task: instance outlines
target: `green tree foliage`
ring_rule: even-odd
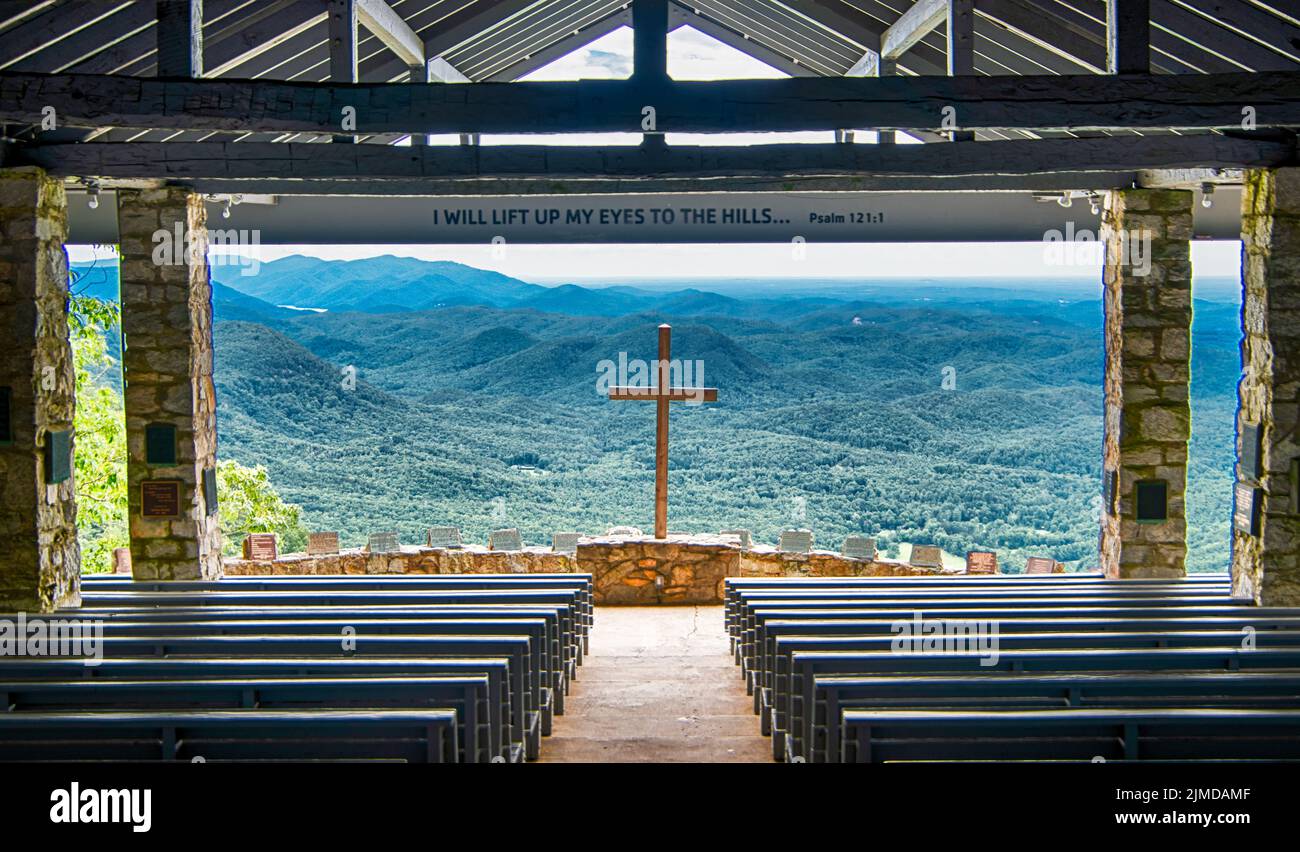
[[[301,507],[286,503],[276,491],[264,466],[247,467],[233,460],[219,461],[217,468],[220,519],[224,542],[223,553],[227,556],[238,556],[242,540],[249,533],[273,532],[278,535],[280,552],[302,552],[306,547],[308,532],[301,519]]]
[[[120,365],[108,354],[106,336],[117,329],[119,307],[115,302],[84,295],[72,295],[69,315],[76,381],[75,444],[75,475],[79,538],[84,572],[99,573],[111,570],[113,548],[128,547],[126,437],[122,398],[116,388],[120,383]]]
[[[78,525],[83,571],[98,574],[112,570],[112,550],[129,546],[127,448],[120,361],[112,355],[119,333],[120,308],[116,300],[86,293],[94,283],[88,270],[74,277],[69,306],[69,322],[76,379],[75,446],[75,472]],[[273,486],[264,467],[246,467],[231,459],[218,464],[218,494],[225,555],[237,555],[243,536],[249,532],[278,532],[283,552],[305,549],[307,532],[301,521],[301,508],[284,502]]]

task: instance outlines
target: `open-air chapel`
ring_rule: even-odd
[[[1300,758],[1300,4],[1284,0],[3,0],[0,4],[0,725],[0,760],[537,762],[1260,761]],[[418,542],[379,526],[360,544],[314,529],[303,552],[287,552],[274,534],[247,534],[238,557],[223,556],[210,248],[258,236],[262,244],[750,244],[1043,242],[1091,212],[1102,248],[1103,359],[1096,557],[1068,570],[1051,550],[1012,564],[980,549],[955,562],[922,540],[905,556],[878,550],[873,529],[832,541],[794,523],[775,540],[674,514],[682,489],[669,481],[689,406],[723,410],[746,386],[700,380],[673,365],[694,355],[670,322],[644,330],[648,382],[616,377],[602,392],[609,406],[654,426],[654,488],[636,496],[649,523],[558,531],[541,543],[504,524],[482,540],[435,516]],[[117,246],[129,540],[109,573],[85,573],[78,538],[76,391],[67,245]],[[1230,531],[1221,542],[1223,573],[1188,572],[1194,242],[1241,240],[1240,362]],[[770,79],[678,80],[669,75],[668,39],[688,27],[780,72]],[[521,81],[556,60],[625,28],[632,32],[631,74],[622,80]],[[638,145],[553,143],[572,134],[636,134]],[[709,135],[773,133],[769,144],[716,144]],[[820,143],[782,141],[790,133],[824,133]]]

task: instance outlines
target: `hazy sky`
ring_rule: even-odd
[[[511,245],[504,247],[412,245],[368,246],[264,246],[257,253],[263,262],[294,254],[345,260],[388,254],[434,260],[452,260],[534,281],[630,278],[809,277],[906,277],[913,278],[1012,277],[1060,278],[1066,276],[1099,277],[1100,265],[1067,267],[1049,264],[1042,242],[1022,243],[806,244],[803,258],[795,257],[789,243],[770,245]],[[775,78],[785,74],[685,26],[669,35],[669,72],[677,79]],[[523,78],[529,80],[564,80],[626,77],[631,71],[632,33],[625,26]],[[1236,276],[1239,270],[1239,241],[1193,242],[1193,266],[1199,275]],[[736,145],[779,141],[830,142],[831,133],[711,134],[705,138],[712,143]],[[548,144],[639,144],[640,134],[590,134],[547,137]],[[483,144],[537,143],[536,136],[484,135]],[[695,134],[667,134],[668,142],[699,144],[705,140]],[[73,261],[90,259],[90,248],[69,246]],[[457,144],[457,136],[433,136],[433,144]]]

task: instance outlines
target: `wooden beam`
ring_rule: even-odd
[[[643,83],[652,83],[668,80],[667,61],[668,0],[633,0],[632,9],[634,41],[634,62],[633,79]]]
[[[656,104],[659,130],[689,132],[828,130],[855,128],[942,130],[942,106],[953,105],[965,129],[1018,128],[1037,130],[1182,129],[1239,129],[1242,104],[1254,105],[1262,127],[1300,126],[1300,71],[1191,75],[820,78],[667,83],[649,87],[632,80],[445,85],[300,83],[228,80],[186,80],[68,74],[48,75],[0,72],[0,121],[38,124],[45,106],[54,106],[65,126],[113,126],[157,129],[335,133],[343,106],[355,107],[361,133],[525,133],[639,131],[642,104]]]
[[[917,0],[898,20],[885,31],[881,38],[881,57],[889,59],[897,59],[905,53],[914,45],[945,21],[948,14],[948,0]]]
[[[425,54],[423,41],[397,12],[383,0],[356,0],[356,8],[359,22],[403,61],[410,65],[424,62]]]
[[[1107,22],[1108,72],[1112,74],[1147,74],[1150,69],[1150,0],[1107,0]]]
[[[355,83],[357,79],[357,30],[359,21],[357,0],[328,0],[328,12],[330,60],[329,67],[331,81],[343,83]]]
[[[975,0],[948,0],[946,12],[947,46],[947,71],[950,76],[975,76],[974,26],[975,16]],[[953,142],[972,141],[975,137],[974,132],[962,130],[952,130],[950,137]],[[959,112],[957,118],[959,122],[961,117]]]
[[[156,0],[157,74],[161,77],[199,78],[203,76],[203,0]]]
[[[947,25],[947,39],[948,75],[953,76],[975,74],[974,57],[974,31],[975,5],[974,0],[948,0],[946,17]]]
[[[539,0],[494,0],[494,2],[470,2],[440,21],[432,27],[421,30],[427,55],[434,56],[443,54],[459,45],[520,14],[531,6],[536,5]]]
[[[495,179],[551,181],[564,180],[693,179],[701,192],[711,178],[863,177],[882,176],[949,177],[1028,175],[1056,172],[1101,172],[1148,169],[1277,167],[1295,162],[1295,142],[1202,134],[976,142],[946,145],[902,146],[785,144],[752,146],[664,146],[610,147],[518,146],[401,148],[384,145],[341,146],[299,143],[93,143],[20,146],[9,154],[19,164],[40,166],[55,174],[105,178],[154,178],[177,181],[211,178],[257,181],[261,179],[382,181],[424,179],[479,181]]]
[[[358,61],[357,51],[359,18],[356,0],[328,0],[329,54],[330,81],[353,84],[357,83]],[[350,110],[354,118],[359,105],[344,103],[335,113],[336,128]],[[357,141],[355,135],[334,133],[330,138],[337,143],[353,143]]]

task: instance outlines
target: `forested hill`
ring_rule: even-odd
[[[342,288],[320,260],[280,272],[265,264],[258,277],[216,274],[217,372],[221,456],[264,465],[285,497],[304,506],[310,527],[340,530],[346,542],[359,543],[368,531],[397,528],[413,543],[428,525],[453,523],[475,540],[495,526],[519,525],[528,542],[540,543],[561,528],[596,531],[618,523],[651,527],[654,423],[652,405],[607,401],[596,392],[601,361],[653,357],[657,324],[673,323],[675,356],[704,362],[704,382],[721,390],[717,405],[673,406],[670,526],[674,529],[750,528],[766,542],[791,525],[812,527],[820,545],[836,547],[847,532],[875,534],[885,543],[936,543],[955,553],[993,547],[1012,568],[1031,553],[1049,553],[1076,565],[1095,566],[1101,430],[1101,312],[1095,297],[1060,299],[1038,290],[986,287],[975,298],[929,290],[847,293],[763,292],[758,295],[636,288],[543,288],[455,264],[440,265],[425,288],[419,276],[380,265],[391,285],[369,293],[375,270],[341,264]],[[1197,301],[1191,518],[1194,569],[1223,570],[1227,552],[1238,317],[1231,303]],[[277,307],[328,308],[322,313]]]

